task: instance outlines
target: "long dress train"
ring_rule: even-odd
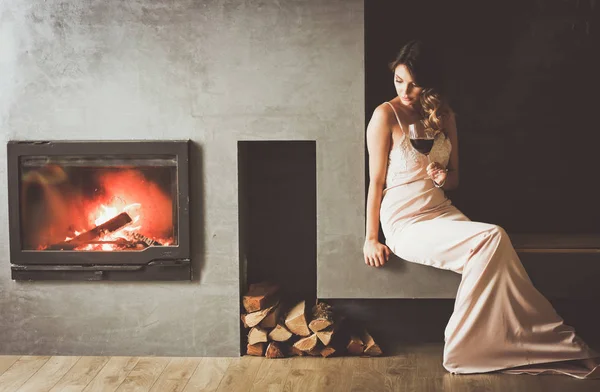
[[[565,324],[549,302],[532,284],[506,232],[498,225],[471,221],[453,205],[440,188],[436,188],[426,174],[427,158],[412,149],[396,112],[402,134],[390,151],[385,188],[381,205],[380,216],[387,245],[393,253],[405,260],[438,268],[451,270],[462,275],[452,315],[446,327],[443,365],[451,373],[476,373],[496,371],[513,374],[532,374],[549,373],[564,374],[579,378],[600,378],[600,354],[591,349],[576,334],[573,328]],[[430,156],[431,160],[447,166],[452,145],[443,133],[438,133]]]

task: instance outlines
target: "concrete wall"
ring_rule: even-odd
[[[237,140],[317,140],[317,165],[318,261],[326,265],[332,259],[360,262],[364,228],[364,136],[363,1],[352,0],[250,1],[46,0],[3,0],[0,4],[0,143],[3,147],[8,140],[99,139],[191,139],[197,144],[193,160],[193,257],[200,269],[194,282],[163,283],[57,282],[16,282],[11,280],[7,236],[0,240],[0,354],[149,355],[206,356],[239,354],[239,260],[238,241]],[[4,186],[0,187],[0,229],[7,233],[7,194]],[[0,184],[7,184],[5,147],[0,148]]]

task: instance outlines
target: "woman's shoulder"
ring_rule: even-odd
[[[373,122],[381,124],[390,124],[390,119],[393,115],[393,111],[389,104],[384,102],[376,106],[372,114],[370,122]]]
[[[411,123],[415,121],[420,118],[420,114],[412,108],[408,108],[400,102],[400,98],[396,97],[388,102],[393,106],[394,114],[398,116],[398,117],[402,122]]]
[[[367,134],[376,135],[374,134],[388,135],[391,133],[393,126],[396,122],[394,110],[387,101],[378,105],[374,110],[371,118],[368,125],[367,130]]]
[[[375,108],[373,114],[376,115],[382,116],[386,116],[390,114],[393,114],[393,110],[390,106],[390,105],[389,101],[385,101],[381,103],[376,107]]]
[[[374,110],[373,117],[379,117],[380,119],[384,119],[387,123],[392,124],[397,122],[397,118],[403,121],[407,121],[407,115],[398,104],[393,101],[395,100],[389,100],[391,101],[386,101],[378,105]]]

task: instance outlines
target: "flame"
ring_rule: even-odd
[[[147,180],[141,172],[131,169],[124,169],[116,172],[107,172],[99,177],[100,186],[94,199],[78,200],[73,203],[81,206],[80,210],[84,210],[87,222],[64,237],[64,241],[70,241],[83,233],[103,224],[124,212],[132,218],[131,222],[115,231],[105,233],[97,238],[91,243],[79,246],[74,250],[94,251],[139,250],[146,247],[138,237],[146,238],[164,245],[174,244],[173,231],[172,199],[163,192],[157,184]]]

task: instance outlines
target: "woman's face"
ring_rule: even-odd
[[[396,90],[402,104],[411,107],[419,103],[419,98],[423,88],[419,86],[415,83],[406,66],[401,64],[396,67],[394,74],[394,82]]]

